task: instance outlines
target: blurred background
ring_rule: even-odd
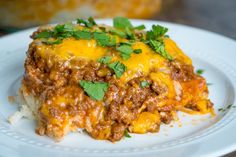
[[[23,29],[44,24],[73,20],[79,17],[87,18],[85,17],[92,16],[96,18],[103,18],[119,16],[123,16],[131,18],[159,20],[184,24],[202,28],[222,34],[232,38],[236,40],[236,0],[127,0],[123,1],[119,0],[0,0],[0,35],[4,35],[10,33]]]

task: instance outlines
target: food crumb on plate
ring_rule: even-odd
[[[15,101],[15,96],[8,96],[8,102],[12,104],[15,103],[16,99]]]

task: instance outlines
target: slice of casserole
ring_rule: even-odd
[[[25,64],[25,72],[20,90],[20,95],[22,99],[35,116],[37,121],[37,125],[36,132],[40,135],[46,135],[56,140],[61,140],[67,133],[82,129],[88,133],[92,138],[114,141],[118,141],[129,132],[143,134],[149,132],[158,132],[161,124],[169,124],[172,120],[176,119],[176,112],[181,111],[194,114],[201,114],[214,113],[213,104],[208,98],[208,90],[205,79],[201,76],[195,73],[191,59],[182,52],[175,43],[166,34],[168,29],[159,25],[153,25],[151,30],[145,31],[144,25],[137,26],[133,26],[127,18],[118,17],[113,19],[113,27],[104,25],[98,25],[91,17],[88,20],[78,19],[76,23],[69,23],[39,28],[32,36],[33,40],[29,47]]]

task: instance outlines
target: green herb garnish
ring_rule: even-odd
[[[94,38],[97,42],[99,46],[104,46],[102,47],[107,46],[114,46],[116,45],[116,41],[115,38],[111,38],[107,33],[101,32],[94,32],[93,34]]]
[[[124,134],[125,137],[130,138],[132,137],[129,133],[127,129],[125,129]]]
[[[153,24],[152,29],[153,30],[147,31],[147,40],[160,40],[161,37],[165,35],[165,34],[168,30],[168,29],[159,25],[154,25]]]
[[[98,43],[100,46],[106,46],[107,44],[108,43],[109,43],[110,38],[106,33],[102,32],[94,32],[93,34],[94,38]]]
[[[77,39],[84,39],[89,40],[93,37],[91,37],[91,32],[87,31],[78,30],[73,33],[73,37]]]
[[[134,48],[133,53],[138,54],[142,53],[142,49],[135,49]]]
[[[170,36],[168,35],[164,35],[164,38],[170,38]]]
[[[121,40],[120,45],[127,45],[132,46],[133,42],[134,41],[124,41],[126,42],[122,41]]]
[[[122,38],[126,38],[126,33],[125,33],[122,31],[116,29],[112,29],[110,30],[111,34],[112,34],[116,35]]]
[[[91,17],[89,17],[88,20],[80,19],[82,18],[77,19],[77,23],[80,24],[84,24],[86,27],[91,28],[95,25],[97,25],[93,18]]]
[[[145,25],[141,24],[143,25],[141,25],[134,27],[134,29],[141,30],[145,29]]]
[[[48,45],[58,44],[62,43],[62,39],[60,38],[58,38],[54,40],[48,39],[42,39],[42,42]]]
[[[73,24],[69,23],[66,24],[58,25],[54,28],[54,32],[52,33],[54,33],[54,37],[56,37],[67,38],[72,36],[74,31],[75,31],[74,26],[73,28]]]
[[[169,60],[173,60],[172,56],[170,55],[166,52],[164,43],[156,40],[150,40],[148,43],[148,44],[152,49],[163,57]]]
[[[102,82],[94,82],[82,80],[79,83],[80,85],[84,90],[92,99],[97,100],[102,100],[109,86],[108,83]]]
[[[95,26],[93,25],[97,25],[94,19],[90,16],[88,19],[88,21],[91,25]]]
[[[51,38],[53,36],[53,32],[46,30],[44,31],[43,31],[39,33],[34,36],[34,39],[39,38]]]
[[[232,104],[228,105],[227,107],[223,108],[219,108],[218,111],[220,111],[224,112],[230,109],[231,108],[236,108],[236,106],[232,106],[234,105]]]
[[[107,64],[111,61],[112,57],[110,56],[105,56],[101,58],[100,58],[97,60],[98,62],[103,64]]]
[[[165,45],[163,41],[163,37],[168,30],[168,29],[159,25],[153,25],[151,30],[149,31],[147,31],[146,39],[147,39],[146,43],[156,52],[162,56],[163,57],[169,60],[173,60],[173,58],[165,49]]]
[[[203,74],[205,70],[203,69],[199,69],[195,72],[199,75],[202,75]]]
[[[108,64],[108,67],[112,69],[114,71],[117,78],[120,78],[122,75],[126,70],[127,69],[125,65],[122,63],[118,61]]]
[[[230,109],[232,106],[232,104],[231,104],[227,106],[227,109]]]
[[[126,34],[126,38],[129,39],[135,39],[135,35],[133,31],[134,28],[131,23],[127,18],[121,17],[117,17],[113,19],[113,25],[116,29],[120,30]]]
[[[132,53],[138,54],[142,53],[142,49],[132,49],[132,43],[137,42],[142,42],[148,45],[157,53],[163,57],[169,60],[173,60],[172,56],[168,53],[165,49],[164,39],[168,30],[168,29],[159,25],[153,25],[151,30],[147,31],[146,35],[143,33],[135,34],[135,30],[141,30],[145,29],[145,25],[141,25],[134,27],[128,19],[123,17],[117,17],[113,19],[114,28],[110,29],[103,26],[100,26],[92,28],[93,26],[97,25],[93,18],[89,17],[87,20],[83,19],[77,19],[78,24],[84,25],[83,29],[81,30],[75,26],[71,23],[61,24],[55,26],[53,30],[46,30],[35,35],[34,38],[43,38],[42,42],[46,44],[60,44],[64,38],[74,37],[76,39],[84,39],[86,40],[95,39],[98,45],[104,47],[110,47],[114,50],[115,49],[120,52],[120,56],[125,60],[129,59]],[[116,42],[116,36],[123,38],[125,38],[125,42]]]
[[[74,28],[72,23],[67,23],[65,24],[60,24],[55,26],[54,31],[57,33],[72,32],[74,31]]]
[[[142,88],[147,87],[150,85],[147,81],[142,81],[141,80],[140,85]]]
[[[113,20],[113,25],[114,27],[119,29],[123,29],[123,30],[127,28],[133,28],[133,27],[130,21],[129,20],[129,19],[122,17],[115,17]]]
[[[126,27],[125,30],[126,36],[127,34],[127,39],[135,40],[135,38],[136,38],[134,33],[132,29],[128,27]]]
[[[117,49],[120,53],[121,57],[125,60],[129,59],[133,51],[134,50],[130,47],[132,46],[126,45],[122,45],[117,48]]]
[[[116,38],[114,37],[110,37],[110,40],[108,44],[106,45],[112,47],[116,46]]]

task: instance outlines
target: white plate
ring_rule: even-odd
[[[13,34],[0,39],[0,108],[0,156],[51,156],[53,155],[62,156],[131,156],[140,157],[144,155],[153,156],[174,156],[179,157],[188,156],[219,156],[230,152],[236,149],[236,136],[235,132],[236,128],[236,109],[232,107],[224,112],[218,112],[218,108],[225,108],[230,104],[235,105],[236,73],[236,42],[225,37],[205,31],[181,25],[155,21],[133,20],[133,25],[145,24],[149,30],[152,24],[160,24],[169,28],[169,36],[174,39],[186,54],[190,56],[196,69],[200,68],[205,70],[203,76],[213,85],[209,86],[210,95],[210,99],[214,102],[217,115],[213,118],[209,116],[196,116],[179,113],[180,118],[180,122],[172,123],[171,125],[161,126],[160,133],[140,135],[131,134],[133,138],[127,138],[115,143],[95,140],[84,134],[74,133],[69,134],[62,142],[57,143],[46,137],[39,136],[34,133],[35,123],[31,120],[25,119],[13,126],[7,122],[7,118],[17,110],[17,106],[9,104],[8,99],[8,95],[15,95],[18,88],[24,71],[23,67],[25,56],[30,40],[29,35],[36,29],[31,29]],[[111,20],[99,20],[99,23],[111,24]]]

